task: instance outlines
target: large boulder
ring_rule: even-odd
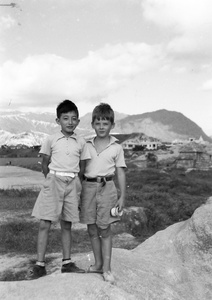
[[[198,208],[189,220],[172,225],[165,230],[159,232],[132,250],[113,249],[112,268],[117,281],[116,285],[111,285],[103,281],[102,276],[98,274],[60,274],[60,265],[51,275],[32,281],[6,282],[1,282],[0,287],[1,299],[10,300],[16,299],[25,300],[71,299],[85,299],[92,300],[101,299],[122,300],[126,299],[153,300],[212,300],[212,203],[212,196],[206,204]],[[87,260],[87,255],[81,254],[74,257],[79,266],[84,267],[93,262]]]

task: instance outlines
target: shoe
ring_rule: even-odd
[[[108,272],[104,272],[103,275],[103,277],[105,281],[110,283],[111,284],[115,284],[115,279],[113,275],[109,270]]]
[[[76,264],[71,262],[63,265],[62,264],[61,272],[64,273],[72,273],[70,272],[79,273],[85,273],[85,270],[79,268],[75,265]]]
[[[100,270],[93,268],[95,267],[91,265],[87,270],[86,272],[89,273],[97,273],[102,274],[103,273],[102,269],[98,269]]]
[[[28,271],[26,279],[30,280],[35,279],[37,279],[41,277],[46,275],[47,273],[46,274],[46,269],[44,265],[44,267],[37,265],[35,265]]]

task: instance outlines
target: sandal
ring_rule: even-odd
[[[96,270],[92,264],[87,270],[86,273],[97,273],[102,274],[103,273],[102,269],[98,270],[97,268]]]

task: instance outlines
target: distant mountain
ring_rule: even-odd
[[[171,142],[176,139],[181,140],[187,140],[192,137],[198,139],[201,137],[206,141],[212,142],[212,139],[206,135],[200,127],[181,113],[173,111],[169,111],[164,109],[162,110],[135,115],[128,115],[115,112],[115,121],[116,125],[112,133],[121,134],[142,133],[150,137],[156,138],[162,141]],[[55,114],[51,113],[23,113],[16,111],[15,112],[5,113],[7,112],[1,113],[0,120],[0,146],[4,144],[9,145],[25,144],[26,145],[37,145],[37,143],[42,141],[47,134],[52,134],[60,130],[60,128],[55,121]],[[94,134],[94,131],[91,127],[91,113],[88,113],[80,118],[80,122],[76,130],[79,135],[87,137]]]
[[[0,145],[6,145],[10,147],[10,146],[25,145],[29,147],[40,145],[41,145],[42,141],[48,136],[48,134],[40,132],[26,132],[15,134],[1,130],[0,131]]]
[[[198,139],[202,136],[203,140],[207,141],[212,142],[211,138],[207,136],[199,126],[181,113],[173,111],[169,111],[164,109],[160,110],[137,115],[131,115],[116,122],[116,126],[115,130],[120,133],[126,133],[141,132],[149,136],[157,138],[163,141],[171,142],[176,139],[182,140],[186,140],[191,137]]]
[[[29,146],[30,145],[37,145],[38,142],[42,142],[46,135],[52,134],[57,132],[61,129],[55,121],[56,117],[54,113],[24,113],[17,111],[13,111],[11,112],[1,112],[0,121],[0,145],[9,145],[7,146],[22,144]],[[91,113],[88,113],[84,116],[80,117],[80,122],[76,130],[76,133],[82,136],[89,136],[94,134],[94,131],[91,126]],[[116,121],[128,115],[115,112]]]
[[[57,131],[58,126],[55,121],[55,115],[50,113],[23,113],[15,111],[16,112],[11,112],[7,114],[6,113],[2,114],[1,112],[0,121],[0,129],[3,130],[7,131],[13,134],[16,134],[21,133],[27,131],[32,131],[43,132],[48,134],[53,133]]]
[[[17,111],[11,112],[1,112],[0,121],[0,130],[3,130],[15,134],[31,131],[43,132],[49,134],[57,132],[60,128],[55,121],[56,117],[54,113],[24,113]],[[76,130],[77,133],[81,135],[86,135],[94,132],[91,126],[91,119],[92,113],[88,113],[80,118],[80,122]],[[127,114],[122,114],[115,111],[115,117],[117,121],[127,116]]]

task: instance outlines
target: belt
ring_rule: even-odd
[[[98,177],[93,178],[89,178],[84,176],[84,180],[90,182],[96,182],[100,183],[113,180],[113,176],[103,177],[98,176]]]
[[[59,176],[65,176],[72,177],[73,178],[77,176],[77,173],[67,172],[62,172],[51,170],[50,169],[49,173]]]

